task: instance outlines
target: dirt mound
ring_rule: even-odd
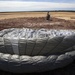
[[[69,20],[60,19],[52,17],[50,21],[46,20],[46,18],[45,17],[41,17],[37,18],[38,17],[32,17],[34,18],[30,17],[29,18],[23,17],[25,18],[18,18],[8,19],[0,20],[0,30],[8,28],[14,28],[12,27],[17,28],[24,28],[22,27],[29,28],[42,28],[55,29],[75,29],[75,21]]]

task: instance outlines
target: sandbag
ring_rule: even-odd
[[[0,69],[2,70],[11,72],[16,73],[27,73],[38,72],[42,72],[51,70],[66,66],[67,65],[74,61],[75,59],[75,30],[58,30],[50,29],[52,30],[44,29],[36,29],[20,28],[9,28],[11,29],[7,29],[0,31]]]

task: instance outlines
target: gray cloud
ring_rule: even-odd
[[[75,10],[75,4],[71,3],[60,3],[46,2],[20,2],[14,1],[16,2],[12,1],[14,2],[9,1],[5,2],[1,1],[3,2],[0,2],[0,11],[30,11],[43,10],[49,10],[62,9],[60,10],[65,9],[67,9],[65,10],[70,9]]]

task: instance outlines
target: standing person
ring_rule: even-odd
[[[48,11],[47,13],[46,20],[50,20],[50,15]]]

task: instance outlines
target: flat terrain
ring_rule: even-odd
[[[19,18],[24,17],[45,17],[47,13],[48,12],[13,12],[9,13],[11,12],[8,12],[4,13],[0,13],[0,20],[3,19],[16,18],[21,17]],[[63,19],[68,20],[75,20],[75,12],[50,12],[51,16],[54,17]]]
[[[40,28],[55,29],[75,29],[75,12],[50,12],[51,18],[49,21],[47,20],[46,19],[47,12],[13,12],[15,13],[12,12],[10,13],[0,13],[0,30],[8,28],[24,28],[22,27],[29,28]]]

